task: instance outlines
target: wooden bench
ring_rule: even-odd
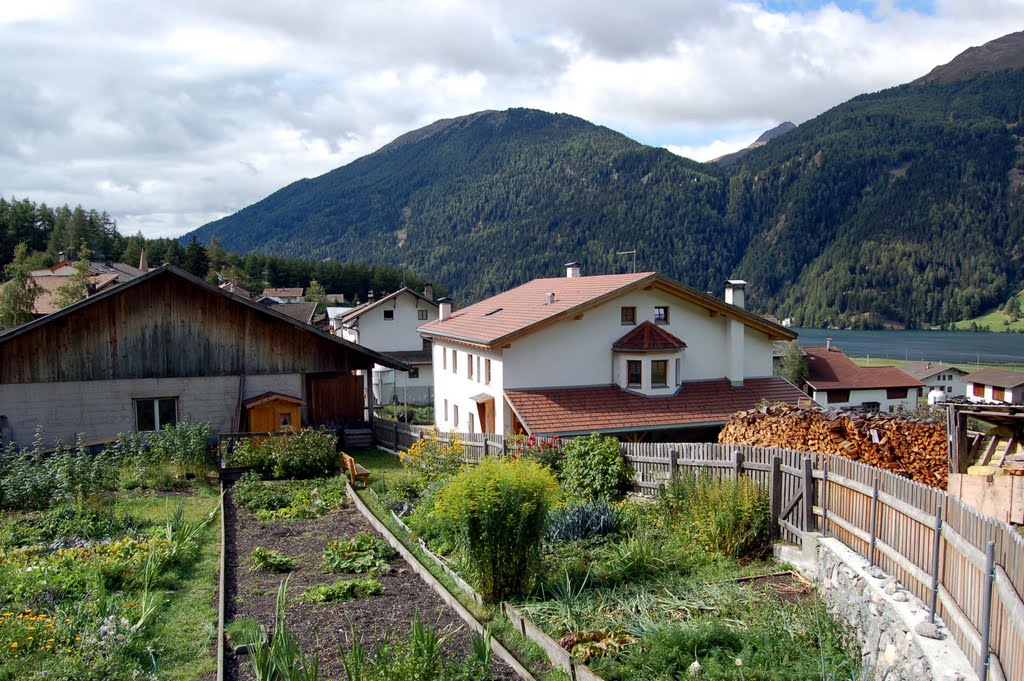
[[[349,455],[343,452],[341,455],[342,468],[347,474],[351,483],[355,488],[366,487],[371,471],[359,464]]]

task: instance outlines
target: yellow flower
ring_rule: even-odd
[[[18,647],[18,643],[16,642],[12,642],[10,646],[12,648],[16,648]]]

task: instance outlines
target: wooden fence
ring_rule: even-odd
[[[634,491],[655,495],[660,486],[685,470],[696,470],[722,478],[746,477],[769,491],[772,525],[777,537],[800,544],[807,532],[818,532],[837,539],[899,581],[940,616],[982,680],[1024,680],[1024,539],[1011,525],[982,514],[946,492],[842,457],[744,445],[621,443],[621,452],[632,468]],[[400,451],[430,432],[377,420],[374,427],[380,444]],[[507,448],[504,435],[461,434],[471,461]]]

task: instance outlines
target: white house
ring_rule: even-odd
[[[908,410],[915,409],[925,387],[923,383],[895,367],[860,367],[836,347],[830,344],[823,347],[803,347],[808,363],[807,391],[818,404],[829,408],[892,412],[901,407]]]
[[[965,394],[969,401],[978,402],[1024,403],[1024,372],[989,367],[964,376]]]
[[[794,339],[796,334],[744,310],[744,282],[729,281],[725,302],[653,272],[582,277],[577,263],[569,263],[565,278],[538,279],[453,313],[450,304],[442,300],[439,320],[420,327],[420,333],[433,343],[435,419],[440,428],[471,432],[522,432],[538,435],[569,435],[601,431],[652,437],[685,437],[684,429],[721,427],[736,410],[752,408],[763,399],[795,403],[805,395],[782,378],[772,377],[772,341]]]
[[[438,304],[432,300],[432,288],[428,283],[423,294],[406,287],[388,295],[350,310],[335,321],[335,333],[352,342],[384,354],[410,366],[409,372],[398,371],[382,365],[376,365],[373,370],[373,387],[375,399],[380,403],[432,404],[433,390],[432,358],[430,344],[418,334],[417,327],[438,318]]]
[[[901,367],[901,370],[925,384],[927,393],[937,390],[943,393],[946,399],[965,394],[965,384],[962,379],[968,373],[956,367],[936,362],[911,362]]]

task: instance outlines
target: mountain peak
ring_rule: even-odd
[[[786,121],[773,128],[764,132],[752,143],[748,146],[738,151],[726,154],[711,161],[721,167],[727,166],[737,161],[748,154],[750,151],[763,146],[772,140],[798,127],[790,121]]]
[[[912,82],[913,85],[932,83],[948,84],[967,79],[979,74],[1024,68],[1024,30],[1001,37],[979,46],[968,48],[948,63],[936,67],[926,75]]]

